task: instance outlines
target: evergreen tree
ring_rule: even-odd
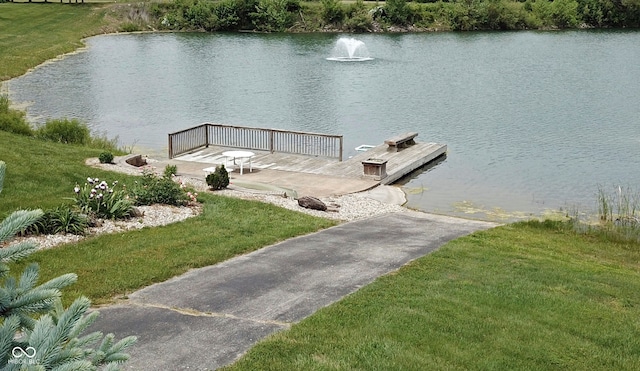
[[[136,337],[128,337],[116,343],[112,334],[104,336],[98,331],[81,337],[82,332],[95,321],[98,312],[86,313],[90,306],[90,301],[84,297],[77,298],[65,311],[60,301],[61,289],[75,282],[78,277],[74,274],[66,274],[37,286],[39,268],[35,263],[28,266],[21,275],[19,279],[9,276],[9,263],[22,259],[36,250],[36,244],[22,242],[0,249],[0,370],[57,371],[82,370],[118,370],[117,366],[128,359],[128,355],[122,352],[136,341]],[[5,242],[36,221],[43,215],[41,210],[26,211],[22,210],[13,213],[0,223],[0,243]]]

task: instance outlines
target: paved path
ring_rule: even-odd
[[[395,270],[408,262],[432,251],[448,241],[477,230],[490,228],[496,224],[411,212],[384,215],[341,225],[312,234],[288,240],[213,266],[197,269],[163,283],[153,285],[131,294],[128,302],[100,309],[101,315],[91,329],[115,333],[118,339],[130,335],[138,335],[138,343],[129,351],[132,356],[126,367],[133,370],[210,370],[232,363],[258,341],[270,334],[285,329],[322,308],[357,290],[380,276]]]

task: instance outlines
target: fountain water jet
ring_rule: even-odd
[[[364,42],[361,41],[354,38],[341,37],[336,43],[331,56],[325,59],[332,61],[350,61],[352,62],[373,60],[374,58],[370,57]]]

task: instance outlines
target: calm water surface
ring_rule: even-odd
[[[326,61],[340,35],[167,34],[139,34],[104,36],[88,39],[88,50],[42,67],[8,83],[12,101],[31,103],[28,112],[36,121],[58,117],[76,117],[88,122],[94,130],[118,137],[122,143],[166,152],[167,133],[209,121],[229,124],[343,134],[349,156],[359,144],[378,144],[388,137],[407,131],[419,131],[419,140],[446,143],[450,149],[445,161],[414,174],[404,185],[411,206],[428,211],[483,218],[539,214],[553,208],[593,207],[598,187],[640,186],[640,32],[568,32],[457,33],[354,36],[365,43],[374,61],[356,63]]]

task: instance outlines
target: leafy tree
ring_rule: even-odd
[[[282,0],[259,0],[255,7],[255,11],[250,14],[255,28],[260,31],[275,32],[282,32],[293,25],[295,20],[295,16],[292,12],[300,5],[296,1]]]
[[[384,7],[384,18],[391,23],[395,25],[403,26],[411,23],[412,19],[412,11],[408,6],[406,0],[386,0]]]
[[[356,2],[351,4],[347,12],[347,18],[344,23],[345,29],[354,32],[368,32],[372,30],[373,24],[373,19],[366,6],[362,0],[356,0]]]

